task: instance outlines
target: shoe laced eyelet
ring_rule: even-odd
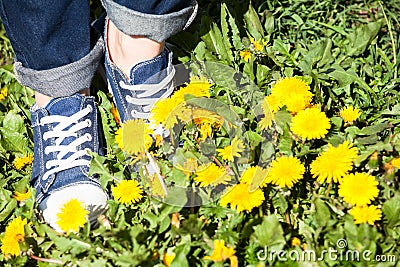
[[[47,161],[45,165],[46,169],[50,169],[51,168],[49,164],[49,161],[48,163]]]
[[[88,141],[92,141],[92,135],[91,134],[87,134],[85,135]]]
[[[90,113],[93,109],[91,105],[87,105],[87,107],[85,108],[89,109],[89,111]]]
[[[86,119],[85,122],[87,123],[87,127],[91,127],[92,125],[92,123],[90,119]]]

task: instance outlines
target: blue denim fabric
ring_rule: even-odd
[[[78,60],[88,54],[90,50],[90,24],[89,1],[81,0],[55,0],[40,1],[18,0],[0,0],[0,15],[15,53],[16,61],[21,62],[24,67],[39,70],[49,69],[59,67]]]
[[[46,180],[42,179],[45,172],[56,167],[47,168],[46,164],[51,160],[55,160],[59,152],[51,152],[46,154],[46,147],[55,146],[55,138],[44,139],[44,133],[50,131],[56,127],[59,123],[43,124],[42,119],[48,116],[59,115],[69,117],[89,106],[91,108],[91,112],[68,127],[63,131],[66,131],[78,123],[82,121],[90,122],[89,126],[77,131],[77,136],[68,137],[63,140],[60,145],[67,145],[82,136],[88,135],[92,136],[88,140],[77,147],[77,151],[87,149],[91,151],[103,154],[100,148],[102,143],[99,134],[98,112],[93,97],[82,96],[77,94],[72,96],[54,99],[44,108],[40,108],[35,105],[31,108],[31,113],[32,125],[34,133],[34,159],[31,183],[37,190],[37,200],[39,203],[45,198],[53,192],[75,184],[92,184],[100,187],[97,177],[88,177],[89,165],[79,166],[64,170],[50,176]],[[77,159],[84,159],[90,161],[91,156],[87,154]],[[72,153],[70,152],[63,157],[63,159],[70,157]]]
[[[59,67],[79,60],[89,53],[90,49],[90,24],[89,1],[85,0],[53,0],[41,1],[19,0],[0,0],[0,15],[15,52],[16,61],[21,62],[24,67],[39,70],[49,69]],[[124,7],[143,13],[163,15],[188,7],[193,1],[175,0],[152,0],[144,1],[120,0],[115,2]]]
[[[135,1],[129,0],[115,0],[115,2],[132,10],[147,14],[151,14],[162,15],[180,11],[181,10],[188,7],[192,5],[191,1],[185,0],[165,0],[163,1],[157,0]]]

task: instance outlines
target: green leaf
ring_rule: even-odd
[[[382,209],[384,216],[385,222],[387,223],[386,227],[389,228],[393,228],[397,226],[400,226],[400,215],[399,217],[400,211],[400,195],[396,195],[396,196],[386,201],[383,205]]]
[[[12,112],[8,112],[6,116],[4,117],[2,125],[5,128],[13,132],[25,133],[27,131],[26,130],[23,118],[19,115],[14,112],[16,111],[10,111]]]
[[[264,31],[258,15],[257,13],[251,4],[250,3],[248,10],[244,15],[245,25],[246,23],[246,28],[249,32],[251,36],[258,40],[262,39],[264,35]]]
[[[245,137],[249,140],[251,148],[253,148],[253,149],[261,143],[264,139],[261,135],[255,132],[251,131],[247,131],[245,134]]]
[[[4,128],[0,128],[0,132],[2,136],[1,143],[2,147],[7,150],[10,151],[14,152],[18,152],[22,154],[27,154],[28,145],[28,141],[26,137],[22,134],[18,132],[9,131],[8,129]]]
[[[226,47],[224,39],[221,32],[216,23],[211,23],[209,31],[201,37],[201,38],[205,43],[208,48],[209,49],[219,55],[221,60],[226,61],[224,62],[230,63],[233,61],[233,57],[230,50]]]
[[[267,246],[271,250],[281,250],[284,246],[286,242],[283,235],[283,231],[278,219],[277,219],[276,215],[271,215],[269,216],[264,216],[261,224],[254,227],[254,232],[251,237],[251,240],[257,244],[262,247]]]
[[[359,134],[362,135],[372,135],[380,133],[386,129],[394,127],[391,124],[387,123],[379,123],[381,124],[376,124],[362,128]]]
[[[173,261],[170,266],[171,267],[188,267],[190,266],[189,263],[187,259],[187,255],[190,251],[191,245],[190,247],[190,243],[188,244],[186,244],[178,246],[174,251],[176,254],[176,255]]]
[[[325,226],[328,224],[330,217],[330,210],[324,202],[320,198],[316,198],[314,199],[314,203],[316,210],[315,215],[316,223],[320,226]]]
[[[50,238],[61,252],[66,252],[68,251],[74,255],[76,255],[88,250],[91,248],[91,244],[73,238],[69,238],[61,236],[58,236],[55,234],[51,230],[47,232],[47,233]]]
[[[266,31],[268,34],[272,34],[274,32],[275,28],[275,20],[273,15],[272,12],[266,12],[266,14],[264,18],[264,27]]]
[[[288,207],[288,203],[284,196],[282,194],[278,193],[272,199],[273,204],[276,209],[279,209],[280,213],[282,214],[286,212]]]
[[[291,57],[290,50],[290,44],[284,43],[283,42],[283,41],[279,39],[275,39],[273,45],[273,49],[278,51],[283,55],[288,56],[286,57]]]
[[[377,94],[369,87],[369,86],[366,82],[357,75],[357,73],[350,69],[346,70],[344,70],[341,66],[337,65],[333,65],[330,70],[334,70],[332,71],[327,73],[328,75],[329,76],[337,80],[341,88],[345,87],[348,85],[352,84],[353,82],[357,82],[361,87],[374,96]],[[356,91],[361,94],[361,90]],[[369,98],[368,96],[364,94],[364,96]]]
[[[229,11],[225,3],[222,4],[222,9],[223,9],[227,10],[225,11],[228,17],[228,21],[231,31],[231,37],[233,44],[233,45],[236,50],[240,50],[242,47],[243,46],[241,41],[240,34],[239,30],[235,21],[235,20]]]
[[[0,222],[2,222],[14,211],[17,206],[17,201],[13,198],[9,200],[10,201],[5,203],[7,203],[5,207],[5,208],[0,211]]]
[[[357,56],[364,52],[369,45],[378,34],[381,29],[383,25],[383,21],[381,20],[379,21],[371,22],[367,24],[363,24],[357,27],[356,30],[351,32],[348,36],[349,44],[346,46],[347,56]]]
[[[304,56],[302,60],[299,62],[299,66],[304,72],[308,74],[312,72],[314,66],[318,63],[319,66],[323,66],[328,63],[334,60],[331,54],[332,45],[332,41],[329,39],[322,39],[310,45],[309,50]]]
[[[99,174],[100,176],[100,183],[103,188],[106,188],[108,183],[113,180],[113,176],[110,174],[108,169],[107,168],[107,164],[105,163],[107,159],[106,157],[101,156],[96,153],[91,153],[92,158],[91,161],[90,165],[89,174],[87,175],[91,176],[95,174]]]

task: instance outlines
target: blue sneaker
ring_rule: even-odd
[[[43,109],[35,105],[31,108],[31,117],[34,134],[34,159],[31,184],[36,188],[36,198],[45,221],[60,232],[57,222],[57,215],[60,211],[61,206],[71,199],[77,199],[83,203],[89,212],[89,220],[95,223],[97,216],[106,210],[108,196],[102,189],[97,178],[88,176],[89,167],[91,158],[87,151],[100,152],[100,143],[98,117],[94,98],[77,94],[72,96],[53,99]]]
[[[109,90],[112,94],[122,122],[133,119],[148,119],[150,115],[150,111],[153,105],[160,99],[169,97],[173,93],[174,87],[174,83],[175,69],[172,64],[172,52],[167,48],[157,57],[141,62],[132,67],[128,80],[122,71],[111,62],[107,46],[106,44],[105,61],[105,71]],[[105,40],[107,44],[107,27],[105,27]]]

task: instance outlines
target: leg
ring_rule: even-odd
[[[116,104],[123,121],[135,118],[148,118],[151,106],[160,98],[169,96],[173,89],[172,83],[174,72],[172,65],[172,53],[164,45],[167,38],[185,28],[191,21],[195,15],[197,6],[195,1],[188,1],[176,0],[172,1],[162,0],[138,1],[116,0],[101,0],[109,18],[105,26],[106,59],[105,66],[110,89],[113,93]],[[152,94],[147,93],[145,97],[141,97],[139,91],[135,91],[135,85],[153,84]]]
[[[78,198],[87,205],[89,209],[99,205],[105,205],[107,197],[101,189],[98,181],[93,177],[88,177],[87,173],[90,161],[90,157],[85,150],[100,152],[96,107],[93,97],[83,96],[89,87],[93,76],[104,50],[104,41],[100,38],[92,47],[90,41],[89,4],[85,0],[39,1],[18,0],[8,1],[0,0],[0,11],[2,19],[15,52],[15,62],[14,67],[16,75],[21,84],[28,86],[35,90],[37,102],[31,109],[31,116],[34,133],[34,160],[31,183],[36,189],[39,208],[43,213],[44,219],[57,229],[56,221],[60,206],[69,198]],[[86,191],[90,194],[81,194]]]

